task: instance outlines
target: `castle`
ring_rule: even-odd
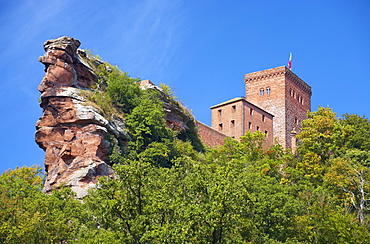
[[[311,109],[311,87],[285,66],[274,68],[252,73],[246,74],[244,80],[246,87],[246,96],[235,98],[211,107],[212,115],[212,128],[232,138],[238,139],[248,131],[254,132],[260,131],[266,134],[265,145],[270,147],[276,141],[285,148],[289,148],[295,151],[296,141],[295,136],[301,127],[301,121],[306,119],[306,113]]]

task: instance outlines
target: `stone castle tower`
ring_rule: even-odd
[[[276,139],[284,148],[295,148],[295,135],[299,130],[301,126],[301,121],[305,119],[307,111],[310,111],[312,88],[285,66],[280,67],[274,68],[252,73],[246,74],[244,81],[246,85],[246,98],[235,98],[228,101],[211,107],[212,113],[212,128],[222,132],[232,137],[237,139],[248,130],[253,132],[258,130],[266,134],[266,141],[267,145],[272,145]]]

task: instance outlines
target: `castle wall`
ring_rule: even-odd
[[[256,104],[256,105],[274,115],[274,122],[273,126],[274,136],[273,134],[274,140],[278,141],[283,147],[286,147],[286,129],[285,106],[286,108],[285,99],[285,89],[286,91],[284,76],[285,67],[278,67],[278,68],[266,70],[245,75],[246,91],[246,99],[252,103]],[[263,89],[263,94],[261,94],[261,89]],[[268,88],[271,91],[267,92]]]
[[[311,88],[303,81],[285,66],[275,68],[247,74],[245,75],[246,93],[246,99],[252,103],[274,115],[274,126],[273,124],[274,138],[285,148],[292,148],[292,131],[298,131],[301,125],[301,121],[306,118],[306,112],[310,110],[310,106]]]
[[[254,132],[256,131],[260,131],[266,134],[266,138],[264,146],[271,146],[273,142],[273,116],[270,114],[251,103],[245,100],[245,98],[235,98],[223,103],[211,107],[212,113],[212,128],[222,132],[233,138],[239,140],[240,136],[242,136],[248,131]]]
[[[198,134],[202,140],[202,142],[206,145],[210,147],[216,147],[222,145],[225,138],[228,137],[228,136],[204,124],[198,121],[197,121],[196,125]]]
[[[301,127],[301,122],[307,118],[306,114],[311,108],[311,104],[310,100],[311,94],[311,88],[308,86],[295,75],[291,72],[286,73],[286,90],[285,94],[286,100],[286,113],[285,117],[286,123],[286,131],[285,129],[286,138],[290,138],[294,133],[299,131]],[[293,148],[292,140],[287,140],[286,148]]]

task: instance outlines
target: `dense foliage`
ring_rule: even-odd
[[[356,138],[363,136],[363,140],[367,139],[369,121],[356,115],[348,115],[338,120],[329,108],[320,108],[315,112],[309,113],[308,118],[303,124],[297,156],[283,150],[277,145],[266,151],[261,148],[264,135],[260,133],[247,133],[240,142],[228,138],[219,149],[209,149],[203,154],[193,149],[191,143],[178,140],[162,126],[150,129],[151,123],[139,129],[127,154],[112,152],[115,161],[116,179],[102,178],[99,189],[95,189],[81,201],[76,201],[69,188],[46,195],[42,193],[42,175],[38,167],[25,167],[5,172],[0,177],[0,219],[0,243],[233,243],[370,243],[368,200],[369,184],[368,165],[370,161],[370,151],[358,145]],[[146,138],[152,129],[160,131],[159,136]]]
[[[123,117],[133,140],[123,146],[117,141],[110,155],[116,174],[115,178],[101,178],[99,188],[92,190],[83,200],[77,200],[69,187],[48,195],[41,192],[44,177],[39,167],[24,167],[4,172],[0,177],[0,243],[247,243],[370,243],[369,203],[370,121],[364,117],[346,114],[339,120],[331,109],[319,107],[317,111],[308,113],[308,119],[303,122],[299,135],[298,154],[294,155],[277,145],[267,150],[262,149],[263,133],[246,133],[239,142],[230,138],[225,140],[225,144],[217,149],[195,150],[194,135],[182,137],[165,126],[163,107],[158,90],[139,90],[134,80],[114,67],[101,64],[95,70],[99,78],[98,84],[89,95],[92,102],[108,116]]]

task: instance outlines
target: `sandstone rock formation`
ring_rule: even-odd
[[[93,105],[91,101],[87,101],[86,94],[91,93],[92,87],[98,87],[97,80],[92,67],[98,66],[105,63],[92,57],[88,57],[85,51],[78,49],[80,42],[70,37],[61,37],[44,43],[45,54],[38,59],[45,65],[45,75],[38,88],[41,93],[41,106],[43,113],[36,124],[36,142],[45,152],[45,170],[47,174],[44,191],[48,193],[64,184],[76,192],[78,198],[87,194],[88,189],[95,187],[99,177],[106,176],[113,176],[114,172],[108,159],[112,147],[111,143],[124,142],[130,140],[130,136],[126,132],[124,120],[117,117],[104,117],[103,113]],[[199,151],[204,150],[203,145],[198,136],[195,119],[187,109],[183,107],[180,103],[164,93],[160,87],[156,86],[147,79],[137,84],[143,89],[156,89],[160,91],[165,113],[167,126],[172,129],[178,131],[178,138],[191,141],[195,149]],[[200,131],[204,135],[211,140],[208,126],[204,125]],[[108,65],[106,71],[111,72]]]
[[[186,125],[190,122],[195,122],[194,118],[186,108],[182,107],[180,103],[176,101],[165,95],[161,88],[152,83],[150,80],[142,80],[140,83],[140,89],[153,89],[158,90],[161,94],[161,100],[163,104],[165,114],[165,118],[167,127],[173,130],[181,132],[191,129]]]
[[[64,183],[69,186],[76,192],[78,197],[84,196],[90,188],[95,187],[98,177],[112,175],[113,171],[107,160],[110,148],[110,142],[106,139],[108,134],[114,136],[116,140],[127,140],[128,136],[125,132],[124,123],[118,119],[105,119],[95,107],[85,105],[85,98],[80,95],[83,89],[88,89],[96,80],[95,76],[87,66],[82,62],[77,53],[77,49],[81,43],[77,40],[69,37],[61,37],[44,43],[45,54],[38,60],[45,65],[46,73],[38,88],[41,93],[41,106],[43,113],[36,124],[36,142],[45,152],[45,169],[48,174],[43,191],[48,192]]]

